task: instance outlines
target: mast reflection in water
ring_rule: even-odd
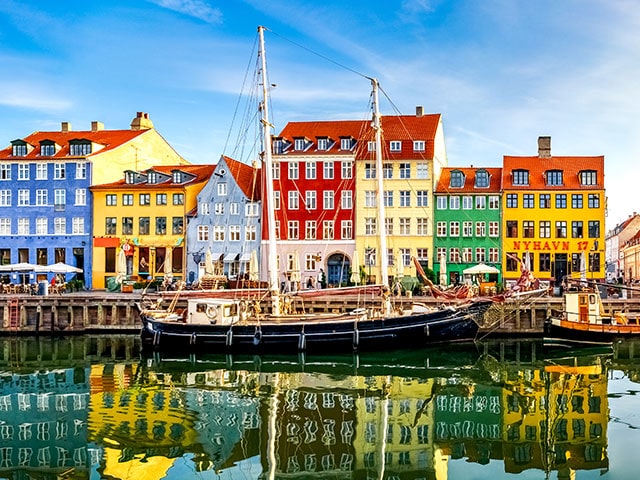
[[[615,368],[632,369],[633,360],[626,359],[621,368],[619,355],[607,352],[571,350],[572,358],[561,358],[534,342],[473,344],[444,349],[333,357],[253,357],[221,356],[170,358],[158,354],[140,358],[137,336],[83,337],[57,339],[22,337],[0,338],[3,355],[0,364],[0,478],[29,478],[162,479],[213,478],[274,479],[282,478],[409,479],[494,478],[516,473],[520,477],[587,478],[637,472],[640,462],[609,466],[607,434],[609,418],[608,373]]]

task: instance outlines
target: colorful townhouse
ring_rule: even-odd
[[[41,265],[63,262],[78,267],[84,271],[79,276],[88,288],[92,288],[92,200],[89,189],[92,185],[114,181],[122,175],[122,171],[129,168],[144,168],[154,163],[182,164],[186,163],[154,128],[148,114],[139,111],[127,130],[106,130],[101,122],[93,121],[90,130],[74,131],[69,122],[62,122],[60,131],[39,131],[12,141],[10,146],[0,151],[0,257],[0,264],[7,264],[24,262]],[[33,273],[9,275],[12,283],[30,283],[47,277],[45,273],[35,279]]]
[[[315,287],[317,282],[323,280],[329,285],[340,285],[349,281],[355,245],[354,234],[354,196],[355,186],[354,167],[358,141],[363,131],[364,123],[359,121],[322,121],[318,122],[290,122],[274,140],[273,149],[273,162],[274,200],[278,241],[279,278],[283,280],[285,275],[299,267],[302,286],[309,284]],[[266,254],[261,260],[263,269],[266,269]],[[262,252],[267,252],[266,245]]]
[[[640,278],[637,274],[637,269],[636,265],[640,265],[640,252],[638,252],[637,242],[638,232],[640,232],[640,216],[635,212],[625,220],[607,232],[606,239],[606,275],[607,281],[616,282],[620,280],[628,282]]]
[[[502,218],[503,245],[502,260],[505,282],[510,284],[520,277],[522,264],[529,269],[537,279],[550,281],[554,288],[559,288],[566,276],[578,277],[583,276],[588,280],[604,281],[605,242],[604,238],[605,213],[604,156],[552,156],[551,151],[551,137],[538,137],[538,156],[504,156],[502,175]]]
[[[356,156],[356,248],[363,262],[368,281],[372,283],[379,282],[381,277],[378,232],[383,225],[378,216],[378,202],[383,200],[385,213],[384,226],[387,240],[388,276],[392,284],[399,277],[415,277],[417,273],[410,258],[415,257],[424,268],[431,268],[430,260],[433,252],[433,207],[432,203],[434,188],[441,169],[447,166],[447,159],[441,114],[424,114],[422,107],[418,106],[414,115],[383,116],[381,121],[382,131],[382,172],[376,172],[374,132],[369,122],[363,122],[363,130]],[[378,192],[378,175],[383,175],[384,191]]]
[[[205,274],[205,259],[208,251],[221,273],[231,280],[237,280],[239,276],[248,273],[251,255],[254,250],[260,259],[261,225],[261,188],[260,169],[246,164],[226,156],[222,156],[209,179],[197,196],[197,206],[188,216],[186,241],[187,245],[187,274],[186,281],[190,284],[195,282]]]
[[[120,251],[124,251],[126,262],[126,278],[133,280],[157,280],[169,275],[176,280],[183,280],[186,265],[185,234],[186,214],[195,208],[197,195],[207,183],[215,167],[211,165],[158,165],[141,171],[128,169],[124,171],[124,177],[117,181],[91,187],[94,200],[93,231],[93,289],[113,288],[112,283],[118,272],[118,259]]]
[[[449,167],[443,168],[434,192],[436,206],[434,218],[435,226],[434,253],[433,263],[438,279],[443,276],[443,284],[457,284],[472,278],[465,278],[464,271],[482,263],[501,271],[501,238],[500,234],[501,212],[501,190],[502,168],[493,168],[471,167],[465,168]],[[500,281],[500,275],[487,273],[484,279],[494,282]]]

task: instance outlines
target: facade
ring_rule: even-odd
[[[637,283],[640,278],[640,231],[638,231],[621,246],[620,251],[620,276],[626,284]]]
[[[114,279],[119,272],[117,259],[122,249],[125,253],[126,265],[125,277],[135,280],[156,280],[169,275],[178,280],[183,280],[186,263],[185,240],[185,225],[187,213],[195,208],[197,195],[209,179],[214,169],[214,165],[179,165],[171,166],[161,165],[141,171],[125,170],[123,180],[91,187],[94,200],[93,231],[93,283],[95,289],[109,288],[110,279]]]
[[[273,170],[276,222],[276,233],[278,237],[279,278],[283,279],[299,265],[302,287],[314,286],[322,280],[321,269],[328,285],[342,285],[349,281],[355,245],[354,234],[354,195],[355,187],[354,168],[356,151],[363,126],[361,121],[323,121],[319,122],[290,122],[274,140]],[[267,257],[263,255],[261,260],[263,271],[267,269]],[[268,233],[265,229],[263,241],[267,241]],[[263,252],[268,251],[265,243]]]
[[[628,255],[630,259],[636,257],[626,250],[635,242],[631,242],[637,235],[640,230],[640,215],[634,212],[628,219],[617,225],[607,233],[606,240],[606,273],[607,281],[614,282],[621,280],[629,281],[640,277],[636,276],[629,276],[629,269],[625,260]],[[631,270],[635,271],[635,267]]]
[[[536,278],[550,281],[558,287],[566,276],[580,277],[583,263],[586,271],[582,274],[588,279],[600,281],[605,278],[604,259],[605,190],[604,185],[604,157],[551,156],[551,137],[540,137],[538,141],[538,156],[504,156],[502,175],[503,248],[502,259],[504,279],[507,283],[519,279],[521,262],[527,265]]]
[[[248,263],[254,250],[260,259],[261,224],[260,169],[248,165],[226,156],[222,156],[209,180],[197,196],[197,209],[188,216],[187,235],[187,274],[186,281],[191,284],[201,278],[205,272],[205,258],[208,250],[211,254],[212,259],[221,269],[221,273],[231,280],[237,280],[239,276],[248,272]]]
[[[92,287],[92,251],[91,247],[92,199],[89,191],[90,185],[112,181],[121,176],[124,169],[136,166],[143,168],[153,159],[159,163],[181,164],[185,162],[154,129],[151,121],[146,113],[138,112],[129,130],[105,130],[102,122],[92,122],[91,130],[73,131],[69,122],[63,122],[60,131],[35,132],[23,138],[12,141],[10,146],[0,151],[0,245],[0,262],[4,264],[25,262],[42,265],[64,262],[84,270],[79,276],[88,288]],[[29,283],[46,278],[46,273],[35,279],[33,273],[11,274],[7,280],[16,283]]]
[[[449,167],[442,170],[435,192],[435,230],[433,263],[438,278],[446,277],[440,282],[446,284],[458,284],[464,280],[463,271],[478,264],[483,263],[502,270],[501,259],[501,234],[500,230],[501,216],[501,168],[465,168]],[[498,274],[489,280],[500,281]],[[447,271],[440,271],[443,265]]]

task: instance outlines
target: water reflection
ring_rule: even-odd
[[[327,357],[162,356],[139,357],[139,344],[136,336],[92,337],[56,338],[0,338],[0,476],[4,478],[109,478],[114,479],[255,478],[448,479],[461,458],[477,479],[494,478],[497,471],[484,466],[501,462],[500,472],[542,471],[557,478],[573,478],[576,471],[608,472],[607,432],[609,418],[608,371],[618,367],[633,372],[633,349],[618,345],[616,352],[594,351],[552,352],[536,342],[495,342],[413,352]]]

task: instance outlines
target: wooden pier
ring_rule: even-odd
[[[12,295],[0,296],[0,334],[69,333],[117,332],[138,332],[141,326],[136,303],[142,299],[138,293],[80,292],[46,296],[30,295]],[[537,336],[543,333],[545,320],[555,311],[562,310],[562,298],[549,296],[542,298],[523,300],[517,302],[497,303],[485,314],[481,335]],[[311,313],[346,312],[365,306],[375,306],[381,299],[373,297],[365,298],[355,295],[332,297],[328,291],[326,295],[296,303],[295,307]],[[606,312],[621,311],[629,314],[640,312],[640,298],[627,299],[602,299]],[[406,306],[413,301],[435,306],[440,303],[428,295],[410,298],[400,297],[394,300]],[[161,300],[166,307],[171,301],[171,294],[156,294],[152,299]],[[185,308],[187,299],[180,297],[176,308]],[[269,311],[269,302],[263,302],[263,311]]]

